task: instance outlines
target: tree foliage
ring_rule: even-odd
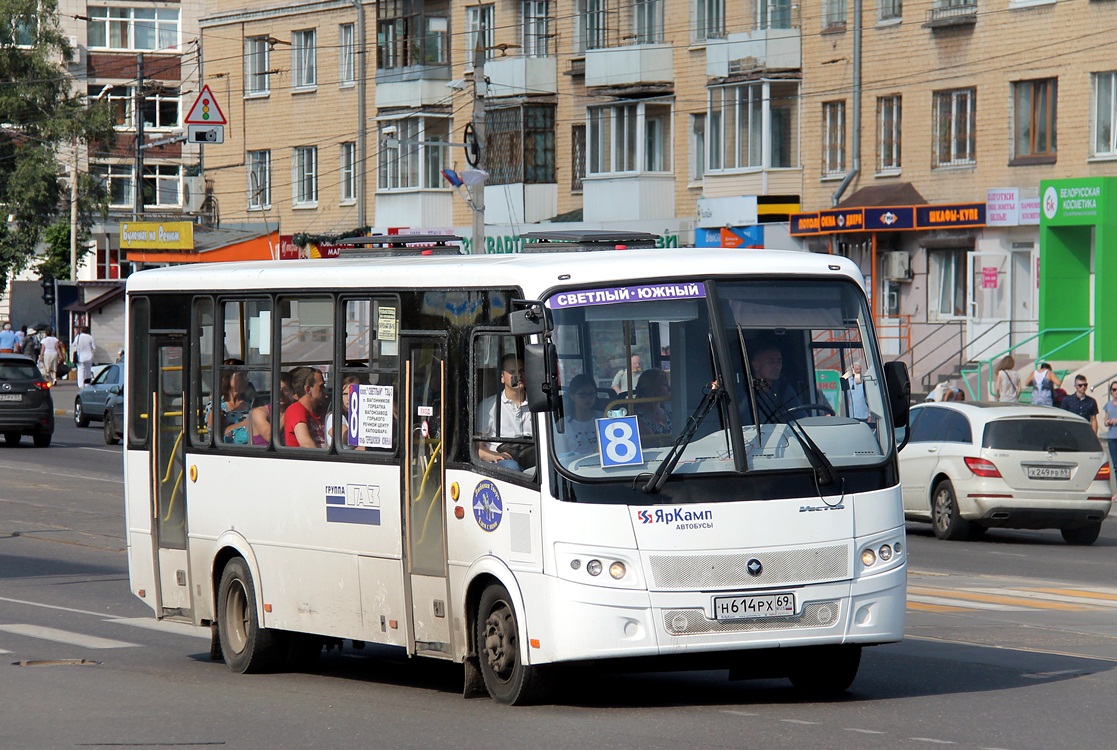
[[[0,0],[0,294],[7,285],[7,279],[27,267],[33,260],[50,226],[62,220],[67,230],[65,264],[60,266],[49,254],[43,259],[42,270],[65,277],[69,275],[69,203],[68,170],[59,160],[71,158],[73,146],[88,143],[112,143],[113,132],[107,106],[87,107],[85,90],[75,90],[75,83],[61,62],[72,53],[57,19],[57,0]],[[96,181],[87,177],[79,182],[79,247],[85,246],[94,218],[106,212],[105,194]]]

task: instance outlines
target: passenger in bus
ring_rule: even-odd
[[[644,370],[636,387],[634,411],[638,418],[641,433],[649,435],[670,435],[672,431],[672,412],[670,406],[670,387],[666,373],[657,368]]]
[[[291,370],[292,390],[297,399],[287,407],[284,413],[284,425],[285,445],[289,447],[321,448],[325,447],[324,427],[321,416],[322,407],[325,401],[325,388],[323,373],[315,367],[301,366]]]
[[[621,368],[615,375],[612,382],[612,387],[615,393],[619,395],[630,391],[637,387],[643,372],[642,367],[642,361],[639,354],[632,354],[630,360],[630,368]]]
[[[368,384],[368,377],[363,374],[349,374],[342,379],[341,390],[342,405],[341,414],[341,427],[339,439],[339,447],[349,447],[349,416],[351,400],[350,385]],[[325,426],[326,448],[330,447],[333,443],[334,437],[334,416],[332,409],[326,418]],[[356,446],[353,450],[364,450],[364,447]]]
[[[248,382],[247,375],[241,371],[223,371],[220,380],[220,412],[221,442],[241,445],[249,443],[248,430],[250,405],[245,396],[245,390]],[[214,400],[207,404],[205,411],[205,421],[212,433],[215,428],[214,421]]]
[[[779,346],[772,342],[765,341],[751,345],[749,349],[751,373],[756,394],[758,417],[763,422],[777,422],[786,421],[786,410],[803,403],[801,397],[783,376],[783,354]],[[753,417],[751,409],[743,415],[745,423],[752,423]]]
[[[596,383],[591,375],[583,373],[573,377],[567,389],[570,396],[563,421],[563,430],[561,434],[556,432],[556,446],[559,454],[584,455],[598,452],[598,440],[595,420],[603,416],[602,412],[595,409],[597,397]]]
[[[249,419],[252,445],[265,446],[270,443],[273,406],[273,400],[253,407],[249,414]],[[280,434],[283,434],[284,414],[286,409],[294,400],[291,383],[291,376],[289,372],[284,372],[280,376],[279,407],[275,410],[278,415]]]
[[[533,446],[523,443],[502,442],[502,438],[523,438],[532,436],[532,416],[525,399],[524,373],[522,361],[515,353],[503,356],[501,363],[501,391],[481,401],[477,410],[475,428],[479,436],[494,439],[477,445],[477,452],[481,461],[515,471],[524,471],[534,466]]]

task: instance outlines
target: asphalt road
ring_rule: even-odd
[[[62,417],[50,449],[0,447],[0,748],[138,747],[327,748],[366,747],[545,748],[926,748],[938,745],[967,749],[1041,750],[1066,747],[1111,747],[1117,724],[1117,522],[1108,522],[1098,543],[1087,548],[1065,546],[1056,532],[991,532],[979,543],[940,543],[923,524],[909,527],[910,581],[907,640],[866,651],[858,679],[846,698],[824,702],[807,701],[782,680],[730,682],[726,672],[615,675],[583,670],[568,678],[552,704],[510,709],[486,700],[462,700],[459,667],[404,659],[399,653],[374,648],[331,652],[309,673],[238,676],[208,657],[208,632],[160,624],[128,590],[123,529],[119,446],[105,446],[96,425],[80,431]]]

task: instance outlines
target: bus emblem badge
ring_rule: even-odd
[[[763,571],[763,565],[757,558],[751,558],[746,565],[746,569],[749,575],[755,577],[760,576]]]
[[[472,509],[476,521],[481,528],[488,532],[495,531],[500,524],[503,513],[502,503],[499,491],[495,483],[489,480],[484,480],[478,484],[473,493]]]

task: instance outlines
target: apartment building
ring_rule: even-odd
[[[1117,11],[1113,4],[1091,0],[934,0],[928,2],[821,0],[803,11],[803,214],[793,218],[792,232],[813,249],[830,249],[856,258],[870,280],[876,316],[894,337],[889,345],[896,354],[911,346],[939,349],[938,360],[950,357],[944,340],[964,340],[960,360],[983,360],[1018,344],[1023,355],[1035,355],[1041,347],[1033,336],[1067,299],[1044,298],[1041,288],[1063,288],[1049,281],[1072,265],[1092,278],[1102,245],[1092,246],[1088,235],[1079,256],[1051,256],[1041,265],[1041,223],[1050,222],[1041,205],[1045,181],[1091,180],[1117,175],[1117,143],[1114,132],[1116,75],[1112,43]],[[1092,304],[1069,320],[1085,330],[1097,322]],[[929,358],[916,367],[917,375],[929,379],[936,362]]]
[[[487,251],[514,251],[520,233],[541,222],[570,219],[590,226],[641,229],[667,234],[671,243],[721,242],[723,230],[736,245],[766,241],[754,225],[767,224],[779,242],[790,244],[783,221],[800,203],[800,48],[797,12],[789,0],[495,0],[491,3],[450,0],[283,2],[241,0],[212,4],[200,24],[204,76],[229,120],[223,143],[204,146],[205,174],[225,220],[267,220],[287,234],[333,235],[361,227],[469,230],[475,216],[463,189],[455,189],[445,173],[483,181]]]

